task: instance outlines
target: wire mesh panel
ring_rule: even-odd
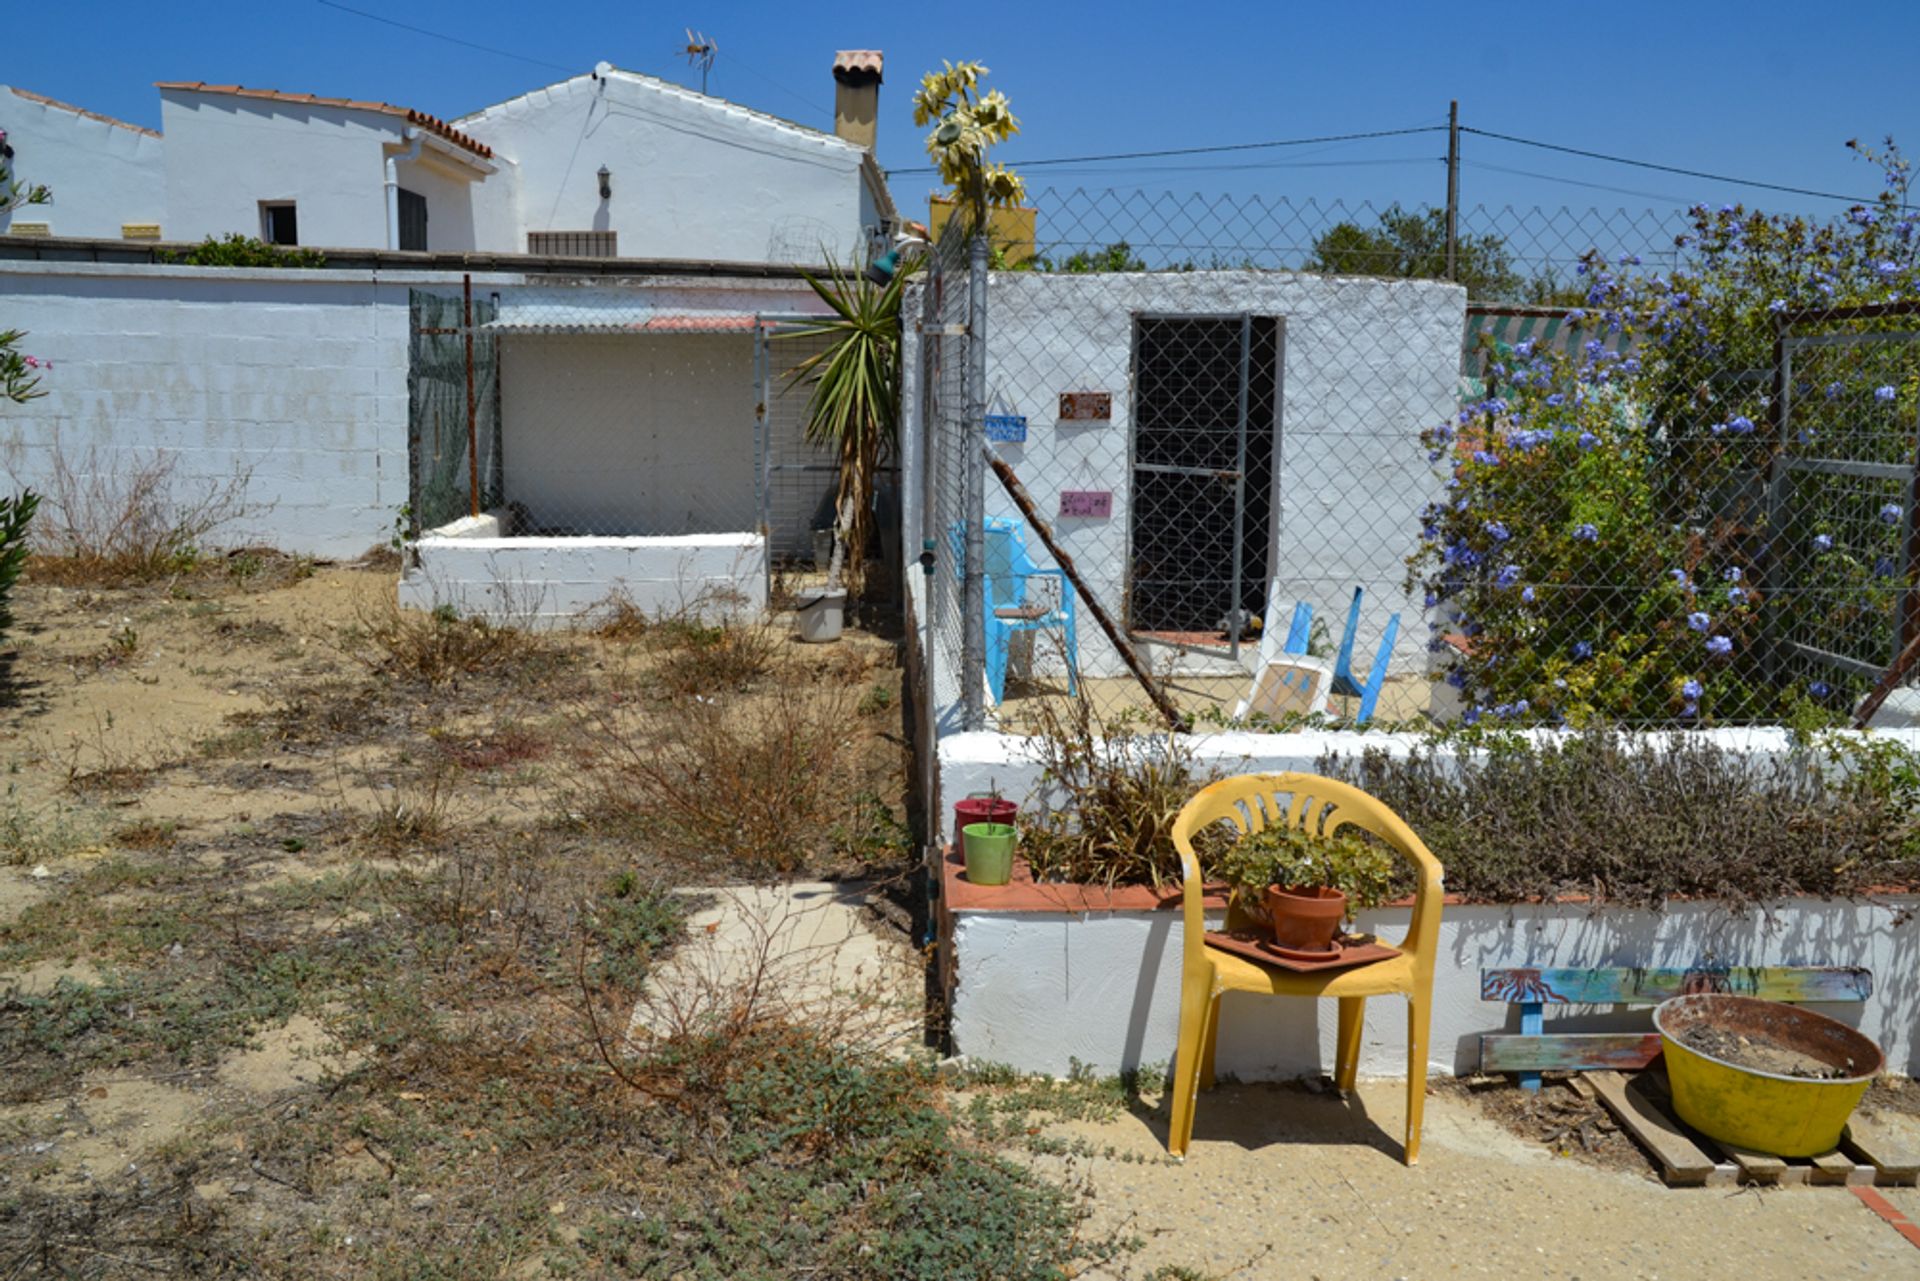
[[[431,529],[500,503],[502,465],[499,426],[498,346],[493,334],[484,327],[496,317],[497,305],[491,298],[472,299],[417,290],[410,291],[409,401],[410,510],[414,529]],[[477,447],[477,455],[469,450],[470,438]]]
[[[832,348],[833,339],[805,321],[763,317],[756,331],[759,403],[763,415],[761,473],[763,523],[775,558],[799,561],[816,556],[816,535],[832,536],[838,460],[832,450],[807,440],[808,385],[796,373],[807,359]]]
[[[934,567],[929,583],[930,653],[943,730],[963,727],[968,685],[978,688],[983,676],[966,651],[966,530],[971,495],[982,485],[982,462],[968,416],[968,376],[970,361],[970,267],[968,242],[959,234],[942,238],[929,259],[918,326],[922,413],[928,426],[924,484]]]
[[[972,422],[953,338],[957,294],[927,284],[922,380],[942,583],[933,614],[953,660],[969,608],[953,585],[968,482],[965,441],[976,431],[1023,486],[1027,502],[985,480],[985,644],[959,688],[978,683],[1005,727],[1049,701],[1083,693],[1114,711],[1147,706],[1147,696],[1091,615],[1102,612],[1196,723],[1260,723],[1260,674],[1271,665],[1322,666],[1335,696],[1318,712],[1346,720],[1669,725],[1841,721],[1920,630],[1920,541],[1912,516],[1920,441],[1919,323],[1920,237],[1896,181],[1883,199],[1825,221],[1728,207],[1665,211],[1463,210],[1449,284],[1444,218],[1431,209],[1077,190],[1037,192],[1034,256],[992,275],[976,336],[985,353],[983,424]],[[1029,594],[999,601],[1000,545]]]

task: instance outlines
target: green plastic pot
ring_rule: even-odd
[[[971,883],[990,886],[1006,885],[1010,880],[1017,829],[1010,824],[996,823],[974,823],[962,829],[962,838],[966,877]]]

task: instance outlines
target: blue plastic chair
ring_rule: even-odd
[[[996,703],[1003,699],[1012,638],[1016,633],[1057,629],[1062,631],[1070,696],[1077,693],[1077,640],[1074,590],[1063,570],[1039,568],[1025,549],[1023,523],[1011,519],[988,517],[983,522],[985,560],[983,584],[985,623],[986,673],[990,691]],[[950,529],[956,568],[964,573],[964,525]],[[1058,587],[1033,598],[1028,591],[1033,579],[1052,579]],[[1046,598],[1057,596],[1057,604]]]
[[[1335,664],[1333,690],[1336,694],[1360,697],[1360,703],[1355,720],[1355,725],[1363,725],[1371,719],[1383,685],[1400,624],[1400,615],[1397,611],[1389,618],[1380,649],[1376,652],[1365,686],[1356,683],[1352,674],[1353,650],[1364,593],[1363,588],[1355,587],[1342,641]]]

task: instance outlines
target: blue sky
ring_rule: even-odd
[[[519,56],[503,56],[398,29],[312,0],[213,0],[160,7],[128,0],[70,0],[11,15],[0,79],[142,124],[159,125],[155,79],[191,79],[392,101],[451,117],[589,68],[599,59],[697,86],[699,74],[674,55],[690,23],[719,41],[711,92],[808,124],[831,127],[830,58],[837,47],[881,47],[887,56],[879,157],[890,168],[922,161],[907,103],[919,73],[944,58],[980,58],[1012,100],[1025,132],[1001,153],[1008,162],[1443,124],[1450,97],[1469,126],[1689,168],[1841,193],[1872,193],[1876,177],[1841,146],[1848,137],[1893,134],[1920,150],[1920,96],[1911,91],[1914,49],[1920,48],[1920,3],[1796,6],[1781,2],[1576,5],[1114,3],[1100,6],[1027,4],[528,4],[521,0],[344,0],[340,3]],[[1443,133],[1283,150],[1029,171],[1029,183],[1422,204],[1444,198]],[[1838,209],[1837,204],[1618,166],[1468,135],[1464,142],[1463,203],[1496,206],[1669,207],[1673,202],[1743,200],[1773,208]],[[931,180],[908,172],[894,181],[902,203],[917,207]]]

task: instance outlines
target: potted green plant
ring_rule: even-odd
[[[1392,891],[1397,864],[1389,849],[1348,828],[1329,836],[1278,823],[1229,843],[1212,859],[1211,875],[1227,886],[1231,915],[1259,922],[1272,931],[1275,946],[1284,953],[1306,958],[1333,953],[1338,929],[1355,912],[1379,905]]]

